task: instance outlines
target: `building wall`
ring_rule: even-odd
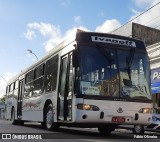
[[[152,72],[151,75],[151,82],[152,90],[155,86],[156,89],[154,89],[158,91],[157,92],[152,94],[153,102],[153,106],[159,109],[160,111],[160,90],[159,92],[160,84],[159,86],[160,82],[160,42],[157,43],[149,46],[147,48],[148,55],[150,59],[150,66],[152,71],[150,72]],[[159,35],[160,37],[160,34]]]
[[[145,42],[146,46],[148,46],[158,42],[160,42],[160,30],[149,27],[135,23],[129,23],[123,26],[118,29],[115,30],[110,33],[115,34],[122,35],[124,36],[131,37],[142,40]]]
[[[160,42],[160,30],[149,27],[142,25],[134,23],[133,22],[132,36],[135,38],[137,38],[144,41],[147,47],[148,46],[154,44],[158,42]]]
[[[148,55],[150,59],[150,63],[151,69],[159,68],[160,66],[160,42],[157,43],[149,46],[147,48]],[[159,35],[160,37],[160,34]]]

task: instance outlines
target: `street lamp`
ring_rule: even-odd
[[[27,51],[35,56],[38,61],[38,58],[34,52],[31,51],[33,50],[28,49]]]

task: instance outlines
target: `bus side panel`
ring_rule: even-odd
[[[13,106],[15,109],[15,119],[17,119],[17,112],[16,114],[17,110],[17,97],[15,96],[9,96],[6,101],[6,119],[9,119],[10,121],[11,117],[11,113]]]
[[[43,114],[42,116],[43,112],[44,100],[44,95],[36,95],[38,96],[23,98],[22,113],[22,120],[33,121],[42,121],[43,119]]]
[[[22,113],[22,120],[35,121],[37,121],[42,122],[43,120],[43,112],[44,106],[46,101],[49,100],[52,102],[54,111],[55,111],[57,103],[56,98],[56,94],[55,92],[51,92],[49,93],[43,94],[38,96],[27,98],[23,98],[23,103],[22,108],[23,106]]]

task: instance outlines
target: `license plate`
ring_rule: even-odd
[[[121,117],[112,117],[112,122],[125,122],[125,118]]]

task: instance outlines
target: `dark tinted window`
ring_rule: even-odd
[[[45,91],[47,92],[52,91],[56,89],[57,77],[58,63],[58,55],[54,57],[53,57],[46,62],[45,71],[45,82],[44,87],[45,85]]]
[[[25,81],[26,83],[31,82],[34,78],[34,73],[35,72],[31,71],[30,72],[26,74],[26,80]]]
[[[6,89],[6,95],[9,91],[9,86],[7,86]]]
[[[13,82],[10,86],[10,92],[13,91],[14,85],[14,84]]]
[[[18,79],[15,83],[15,87],[13,88],[17,89],[18,87]]]
[[[34,74],[35,72],[35,77],[34,78],[36,79],[44,75],[44,64],[43,64],[39,66],[35,69]]]
[[[31,95],[35,96],[40,95],[43,93],[43,82],[44,78],[42,77],[40,78],[39,78],[33,82],[33,86],[34,86],[33,90],[33,94]]]
[[[25,83],[24,96],[27,97],[31,97],[32,96],[33,88],[34,90],[33,82],[30,83],[26,84]]]

